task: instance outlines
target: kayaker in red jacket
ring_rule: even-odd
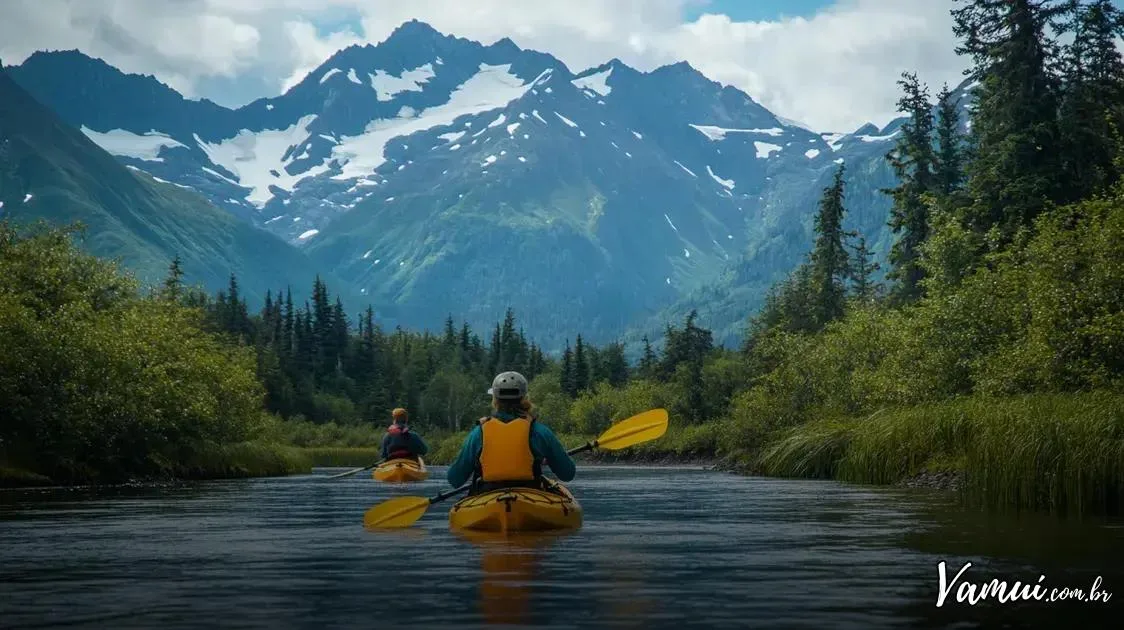
[[[392,413],[393,422],[388,428],[387,433],[382,440],[382,459],[397,459],[401,458],[416,459],[428,453],[428,447],[421,437],[408,428],[408,412],[402,408],[395,408]]]
[[[527,380],[518,372],[505,372],[496,376],[488,392],[492,397],[493,414],[489,417],[481,418],[467,437],[457,458],[448,470],[447,479],[452,486],[462,486],[471,475],[475,483],[474,492],[496,487],[525,486],[538,487],[542,485],[542,464],[544,460],[551,470],[561,481],[568,482],[574,478],[576,471],[574,463],[554,433],[534,416],[534,408],[527,396]]]

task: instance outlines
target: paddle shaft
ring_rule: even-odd
[[[429,499],[431,505],[467,491],[471,488],[472,483],[470,482],[452,490],[446,491]],[[568,455],[573,455],[593,449],[597,447],[597,441],[595,440],[578,447],[566,451]]]
[[[380,460],[369,466],[362,468],[355,469],[347,472],[331,476],[329,479],[333,479],[340,478],[348,476],[374,468],[388,460],[381,459]]]

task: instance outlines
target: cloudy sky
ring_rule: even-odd
[[[960,83],[964,60],[955,56],[950,14],[952,0],[2,0],[4,17],[0,21],[0,57],[6,65],[17,64],[37,49],[79,49],[129,72],[151,74],[191,97],[205,97],[230,107],[282,92],[338,49],[354,43],[378,43],[405,19],[417,18],[446,33],[489,43],[506,36],[522,47],[550,52],[576,71],[616,57],[644,71],[685,59],[712,79],[741,88],[780,116],[801,121],[819,130],[852,130],[868,120],[881,125],[894,116],[897,77],[903,70],[915,70],[936,89],[942,82]]]

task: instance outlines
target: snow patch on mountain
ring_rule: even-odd
[[[295,175],[287,173],[286,168],[294,159],[282,160],[284,156],[294,147],[303,143],[309,136],[308,128],[316,119],[316,115],[307,115],[286,129],[270,129],[254,132],[244,129],[235,136],[216,143],[208,143],[195,135],[196,142],[211,161],[237,176],[240,185],[251,189],[245,199],[260,208],[275,196],[269,189],[271,185],[290,192],[297,182],[307,177],[313,177],[327,171],[329,167],[323,163]]]
[[[185,145],[160,132],[154,130],[142,135],[121,129],[114,129],[108,132],[97,132],[82,125],[81,131],[92,141],[110,154],[148,161],[159,162],[164,160],[158,156],[163,147],[184,147]]]
[[[824,133],[820,135],[829,146],[833,152],[840,150],[843,146],[841,140],[847,136],[847,134],[841,133]]]
[[[556,116],[569,126],[578,129],[579,125],[562,115],[554,112]]]
[[[813,159],[817,157],[820,153],[820,149],[810,149],[805,152],[805,156],[809,159]]]
[[[509,135],[514,135],[514,133],[522,123],[516,122],[507,125],[506,130]]]
[[[733,190],[735,188],[735,184],[734,180],[728,179],[724,179],[715,174],[709,165],[707,165],[707,171],[711,178],[724,187],[729,190]]]
[[[326,72],[322,75],[319,81],[320,85],[324,83],[331,77],[342,72],[339,68],[332,68]]]
[[[533,110],[532,113],[533,116],[545,124],[549,124],[541,115],[540,116],[537,110]]]
[[[726,135],[731,133],[754,134],[759,134],[773,136],[781,136],[786,132],[781,128],[759,128],[747,129],[725,128],[709,125],[705,125],[689,124],[689,126],[700,132],[709,139],[713,141],[721,141],[725,139]]]
[[[861,135],[857,136],[861,141],[869,143],[889,141],[898,135],[901,131],[896,131],[887,135]]]
[[[431,64],[427,63],[415,69],[404,71],[398,76],[392,75],[382,70],[376,70],[375,74],[369,76],[371,87],[376,91],[377,101],[391,101],[397,94],[408,91],[422,91],[423,85],[436,75]]]
[[[445,104],[423,109],[414,116],[375,120],[368,124],[364,132],[356,136],[346,137],[332,151],[332,157],[341,163],[342,171],[332,179],[349,179],[362,176],[375,170],[386,161],[384,152],[386,144],[394,138],[406,136],[419,131],[452,124],[460,117],[482,113],[502,107],[523,96],[542,75],[527,83],[510,72],[510,64],[494,66],[481,63],[477,73],[455,89]]]
[[[219,172],[205,166],[200,169],[215,177],[232,184],[236,186],[241,186],[238,182],[233,180]]]
[[[678,229],[665,212],[664,216],[667,222],[671,227],[674,230],[678,233]]]
[[[315,229],[311,229],[304,232],[298,236],[298,240],[305,240],[312,237],[319,233],[319,230]]]
[[[754,141],[754,145],[756,149],[756,157],[760,159],[768,158],[774,152],[779,152],[783,149],[779,145],[758,141]]]
[[[350,68],[347,74],[347,78],[352,82],[359,85],[363,84],[357,75],[354,68]]]
[[[697,175],[692,171],[682,164],[676,160],[673,162],[678,165],[681,168],[692,176],[697,178]]]
[[[783,124],[792,127],[797,127],[804,130],[809,131],[816,133],[815,129],[808,125],[795,120],[779,116],[775,116],[776,119]]]
[[[465,135],[468,132],[464,131],[460,131],[458,132],[450,132],[438,135],[438,137],[449,142],[455,142]]]
[[[612,88],[607,85],[607,79],[611,74],[613,69],[609,68],[604,71],[573,80],[571,83],[579,88],[591,90],[602,96],[607,96],[611,92]]]

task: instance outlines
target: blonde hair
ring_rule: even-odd
[[[395,408],[392,412],[392,417],[395,421],[399,421],[403,423],[408,422],[408,412],[403,408]]]
[[[528,397],[524,397],[518,401],[510,400],[499,400],[493,396],[492,401],[492,406],[493,410],[516,414],[525,417],[530,417],[533,413],[535,407]]]

